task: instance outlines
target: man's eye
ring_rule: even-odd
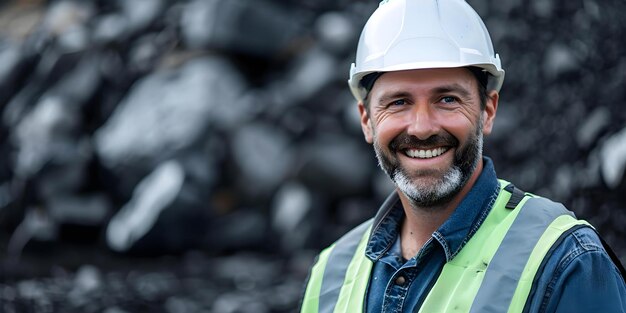
[[[391,101],[391,106],[401,106],[406,104],[406,101],[403,99],[399,99],[397,100],[396,100],[392,102]]]
[[[452,103],[457,102],[457,99],[455,97],[449,96],[444,96],[446,97],[441,98],[441,102],[446,103]]]

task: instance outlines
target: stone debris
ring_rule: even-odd
[[[297,308],[303,281],[318,250],[370,216],[394,187],[377,167],[373,150],[363,140],[359,113],[346,84],[360,30],[378,2],[338,0],[192,0],[78,1],[11,1],[0,5],[0,312],[293,312]],[[499,2],[472,0],[491,32],[507,73],[493,134],[486,138],[484,152],[494,159],[499,176],[516,183],[522,189],[556,199],[595,225],[625,262],[626,184],[626,116],[624,112],[626,1],[531,1],[527,7],[521,0]]]

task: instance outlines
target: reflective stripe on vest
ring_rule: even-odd
[[[578,221],[562,205],[543,198],[525,197],[514,210],[504,208],[512,194],[502,190],[509,182],[500,180],[501,190],[489,214],[476,232],[456,256],[445,264],[440,275],[421,306],[418,312],[522,312],[535,276],[542,261],[552,246],[564,232],[577,225],[590,225],[584,221]],[[368,282],[373,263],[364,255],[371,227],[370,220],[352,231],[321,253],[316,264],[312,269],[302,307],[302,312],[363,312]]]
[[[363,296],[367,287],[371,270],[373,264],[364,254],[372,224],[372,220],[368,220],[345,235],[334,244],[321,252],[316,263],[312,269],[302,305],[302,312],[321,312],[325,313],[340,312],[363,312]]]
[[[522,207],[515,221],[508,231],[486,271],[485,276],[472,305],[470,312],[505,312],[509,308],[516,312],[521,312],[528,296],[535,275],[541,262],[550,248],[558,239],[564,231],[582,222],[577,221],[572,212],[568,211],[562,204],[553,202],[544,198],[529,198]],[[525,301],[514,306],[510,304],[514,296]],[[527,291],[525,292],[515,292],[518,287]]]

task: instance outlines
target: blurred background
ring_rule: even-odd
[[[360,30],[379,1],[317,0],[96,0],[66,1],[23,0],[0,2],[0,312],[295,312],[307,271],[318,251],[353,226],[372,216],[393,187],[377,167],[373,150],[363,141],[355,103],[346,85]],[[564,203],[579,216],[592,222],[625,262],[626,188],[626,40],[626,1],[619,0],[467,0],[485,20],[506,72],[494,133],[486,139],[485,154],[493,158],[499,176],[526,190]]]

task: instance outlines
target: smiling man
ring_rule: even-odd
[[[365,140],[373,146],[380,166],[397,187],[382,205],[377,215],[351,231],[321,253],[311,271],[302,303],[301,312],[626,312],[626,290],[623,267],[601,240],[591,225],[577,218],[561,204],[521,191],[512,184],[497,178],[491,159],[483,156],[483,136],[491,133],[496,115],[504,71],[482,20],[464,0],[388,0],[382,2],[364,27],[350,74],[349,85],[358,103]]]

